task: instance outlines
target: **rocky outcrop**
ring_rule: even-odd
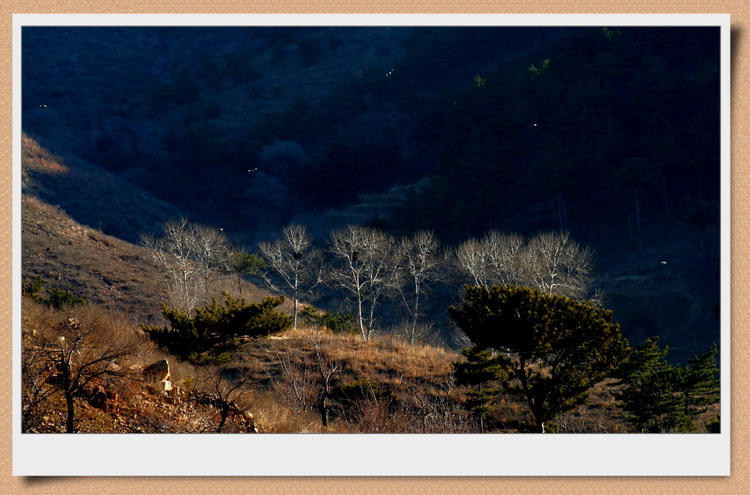
[[[149,383],[158,384],[159,388],[164,392],[168,392],[172,390],[172,384],[170,380],[171,377],[168,360],[164,359],[151,364],[142,370],[143,380]]]

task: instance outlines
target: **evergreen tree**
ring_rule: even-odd
[[[535,431],[544,432],[544,422],[584,402],[588,389],[604,377],[626,357],[629,347],[621,335],[620,326],[613,322],[613,313],[590,302],[573,300],[567,297],[543,293],[534,289],[508,285],[501,287],[495,286],[491,288],[466,286],[462,306],[449,308],[451,317],[473,342],[481,348],[492,348],[503,353],[503,366],[509,374],[508,391],[522,394],[532,414]]]
[[[292,318],[274,310],[285,301],[283,296],[265,298],[260,303],[249,304],[242,298],[234,298],[226,292],[224,305],[214,300],[205,308],[195,308],[195,317],[184,311],[163,306],[163,315],[170,323],[169,327],[142,326],[147,335],[161,347],[183,359],[203,364],[228,360],[229,354],[239,343],[239,337],[253,337],[281,332],[290,326]]]
[[[482,349],[476,346],[462,350],[462,354],[466,357],[466,361],[453,363],[453,367],[457,384],[476,386],[468,395],[467,405],[474,415],[479,418],[482,433],[485,429],[485,420],[490,413],[489,404],[500,392],[502,389],[491,384],[504,381],[508,378],[508,374],[503,367],[503,363],[491,349]]]
[[[690,431],[691,423],[683,396],[678,393],[678,385],[680,381],[680,370],[670,365],[667,361],[668,347],[659,348],[659,337],[653,337],[646,340],[644,344],[637,346],[631,354],[630,359],[621,366],[618,374],[624,387],[616,395],[625,411],[624,418],[640,431],[661,432]]]
[[[684,398],[685,414],[695,415],[706,411],[705,406],[717,403],[720,399],[720,391],[719,370],[716,364],[718,348],[714,343],[707,352],[689,359],[688,366],[679,369],[679,376],[678,389]]]

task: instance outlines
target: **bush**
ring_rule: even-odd
[[[45,291],[44,282],[40,276],[33,280],[24,279],[22,285],[22,292],[24,296],[27,296],[40,303],[58,310],[64,307],[73,307],[85,305],[87,300],[68,291],[57,287],[50,287],[46,289],[47,298],[41,293]]]
[[[321,327],[325,327],[336,333],[348,333],[355,334],[359,333],[359,329],[357,328],[354,314],[350,312],[346,313],[337,312],[321,313],[313,307],[309,306],[302,309],[302,315],[306,323]]]

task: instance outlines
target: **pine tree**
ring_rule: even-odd
[[[283,296],[265,298],[259,303],[249,304],[242,298],[234,298],[226,292],[223,305],[215,300],[203,308],[195,308],[195,317],[182,310],[163,307],[163,315],[170,323],[170,327],[142,326],[148,336],[163,348],[184,360],[189,359],[194,362],[203,364],[223,361],[228,359],[228,353],[235,349],[239,342],[239,337],[252,337],[277,333],[289,327],[291,323],[291,317],[273,310],[284,302]]]
[[[679,372],[679,382],[677,388],[683,395],[684,401],[685,413],[693,416],[706,411],[706,406],[720,402],[720,391],[719,370],[716,364],[718,348],[714,343],[707,352],[689,359],[688,366],[681,368]]]
[[[476,386],[468,394],[467,407],[479,420],[482,433],[485,429],[485,420],[490,413],[489,404],[501,391],[500,387],[490,385],[507,380],[508,374],[503,367],[503,363],[499,356],[490,349],[482,349],[476,346],[462,350],[462,354],[466,357],[466,361],[453,363],[455,380],[458,384]]]
[[[590,302],[573,300],[567,297],[544,293],[534,289],[507,285],[502,287],[495,286],[491,288],[466,286],[462,306],[449,308],[451,317],[473,342],[482,348],[492,348],[508,356],[503,365],[510,376],[508,390],[524,397],[531,413],[536,431],[544,433],[544,422],[584,402],[589,388],[602,379],[626,357],[628,350],[627,342],[622,338],[619,325],[613,323],[613,313]]]
[[[667,361],[668,347],[658,347],[659,337],[653,337],[646,340],[644,344],[637,346],[631,354],[630,359],[620,367],[618,374],[624,386],[616,395],[625,411],[624,418],[640,431],[659,432],[691,431],[691,421],[687,412],[684,396],[677,391],[680,380],[680,370],[670,365]]]

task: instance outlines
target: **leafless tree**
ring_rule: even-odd
[[[274,391],[283,403],[293,411],[300,413],[313,409],[316,403],[317,378],[314,370],[309,364],[303,361],[293,361],[288,353],[277,353],[276,356],[279,361],[280,368],[280,372],[278,377],[273,380],[273,387]]]
[[[437,239],[432,232],[420,231],[409,237],[402,239],[400,246],[402,262],[402,282],[399,286],[401,296],[410,318],[408,333],[409,342],[413,344],[417,336],[421,308],[420,304],[427,288],[428,283],[437,277],[437,269],[442,262]]]
[[[571,239],[567,232],[560,233],[541,233],[531,239],[521,252],[522,278],[525,284],[550,294],[556,294],[579,299],[586,297],[592,280],[592,274],[594,263],[593,251]]]
[[[523,245],[523,237],[513,234],[505,234],[495,231],[490,231],[480,239],[470,239],[459,245],[456,251],[456,260],[460,269],[467,273],[473,281],[474,285],[488,287],[495,284],[500,285],[518,283],[520,279],[520,266],[519,253]]]
[[[197,302],[197,296],[194,290],[198,269],[192,258],[192,247],[189,234],[189,220],[182,218],[178,220],[166,222],[162,227],[162,236],[158,238],[149,234],[141,237],[141,243],[149,249],[154,259],[167,278],[174,298],[174,304],[181,309],[190,310]]]
[[[289,225],[283,229],[281,238],[269,243],[264,241],[258,245],[269,269],[260,271],[262,278],[271,289],[282,294],[293,301],[293,328],[297,329],[298,319],[298,308],[300,299],[310,294],[322,281],[322,256],[319,250],[312,248],[312,238],[303,225]]]
[[[91,317],[91,311],[84,309],[80,317],[71,317],[59,323],[55,328],[48,331],[41,337],[38,352],[42,353],[50,364],[53,374],[49,380],[65,397],[67,411],[66,432],[71,433],[75,431],[75,398],[84,396],[87,388],[97,382],[114,380],[129,377],[133,372],[123,365],[122,360],[136,353],[141,345],[137,335],[122,317],[115,317],[104,320],[96,316]]]
[[[507,284],[516,284],[520,281],[519,270],[519,254],[523,246],[523,237],[515,234],[504,234],[493,230],[485,234],[481,241],[484,247],[486,254],[486,259],[487,269],[492,284],[502,285]]]
[[[492,285],[488,282],[489,278],[487,271],[486,253],[483,244],[477,239],[471,238],[459,245],[456,251],[456,260],[460,269],[468,273],[472,280],[474,285],[479,286],[485,286]]]
[[[216,426],[216,433],[222,432],[230,415],[243,413],[244,408],[239,406],[236,401],[240,400],[244,389],[250,380],[250,376],[246,373],[241,373],[237,376],[228,377],[228,367],[204,369],[196,378],[196,385],[190,394],[197,403],[215,408],[219,413],[219,420]]]
[[[279,376],[274,382],[274,390],[289,409],[299,413],[318,409],[323,427],[328,427],[330,416],[332,394],[335,377],[343,371],[344,363],[334,358],[332,350],[324,340],[319,332],[311,332],[305,337],[306,348],[311,348],[313,354],[300,356],[295,360],[287,353],[277,353],[281,370]]]
[[[320,383],[321,389],[318,400],[318,410],[321,415],[321,419],[323,427],[328,427],[329,419],[330,400],[332,391],[332,378],[343,370],[343,363],[333,358],[330,350],[326,348],[317,335],[313,335],[313,347],[315,354],[317,368],[320,378]]]
[[[399,261],[397,245],[394,239],[381,231],[359,226],[350,226],[335,232],[331,236],[330,250],[336,260],[331,270],[331,281],[342,289],[354,299],[357,320],[363,339],[368,340],[374,328],[377,307],[383,297],[396,286]]]
[[[191,310],[198,302],[200,297],[198,287],[202,289],[204,299],[208,299],[211,286],[219,274],[226,271],[232,251],[228,240],[222,232],[212,228],[191,223],[185,218],[166,222],[162,228],[162,236],[145,235],[141,237],[141,243],[150,250],[153,257],[168,279],[176,307],[185,310]]]
[[[48,399],[60,390],[50,382],[50,378],[54,376],[54,366],[47,358],[49,353],[48,342],[37,338],[38,332],[24,328],[22,338],[22,359],[21,363],[22,381],[22,431],[26,432],[34,430],[41,422],[43,417],[41,413]]]
[[[487,287],[506,284],[523,285],[535,288],[544,292],[557,294],[579,299],[587,296],[592,277],[594,255],[592,251],[572,240],[568,232],[554,233],[541,233],[526,241],[521,236],[490,231],[481,240],[469,239],[457,248],[455,258],[458,265],[470,278],[475,285]]]
[[[233,250],[229,241],[223,232],[213,228],[197,224],[189,224],[188,235],[193,259],[198,262],[198,276],[203,290],[204,298],[208,299],[211,287],[218,277],[229,270]]]

